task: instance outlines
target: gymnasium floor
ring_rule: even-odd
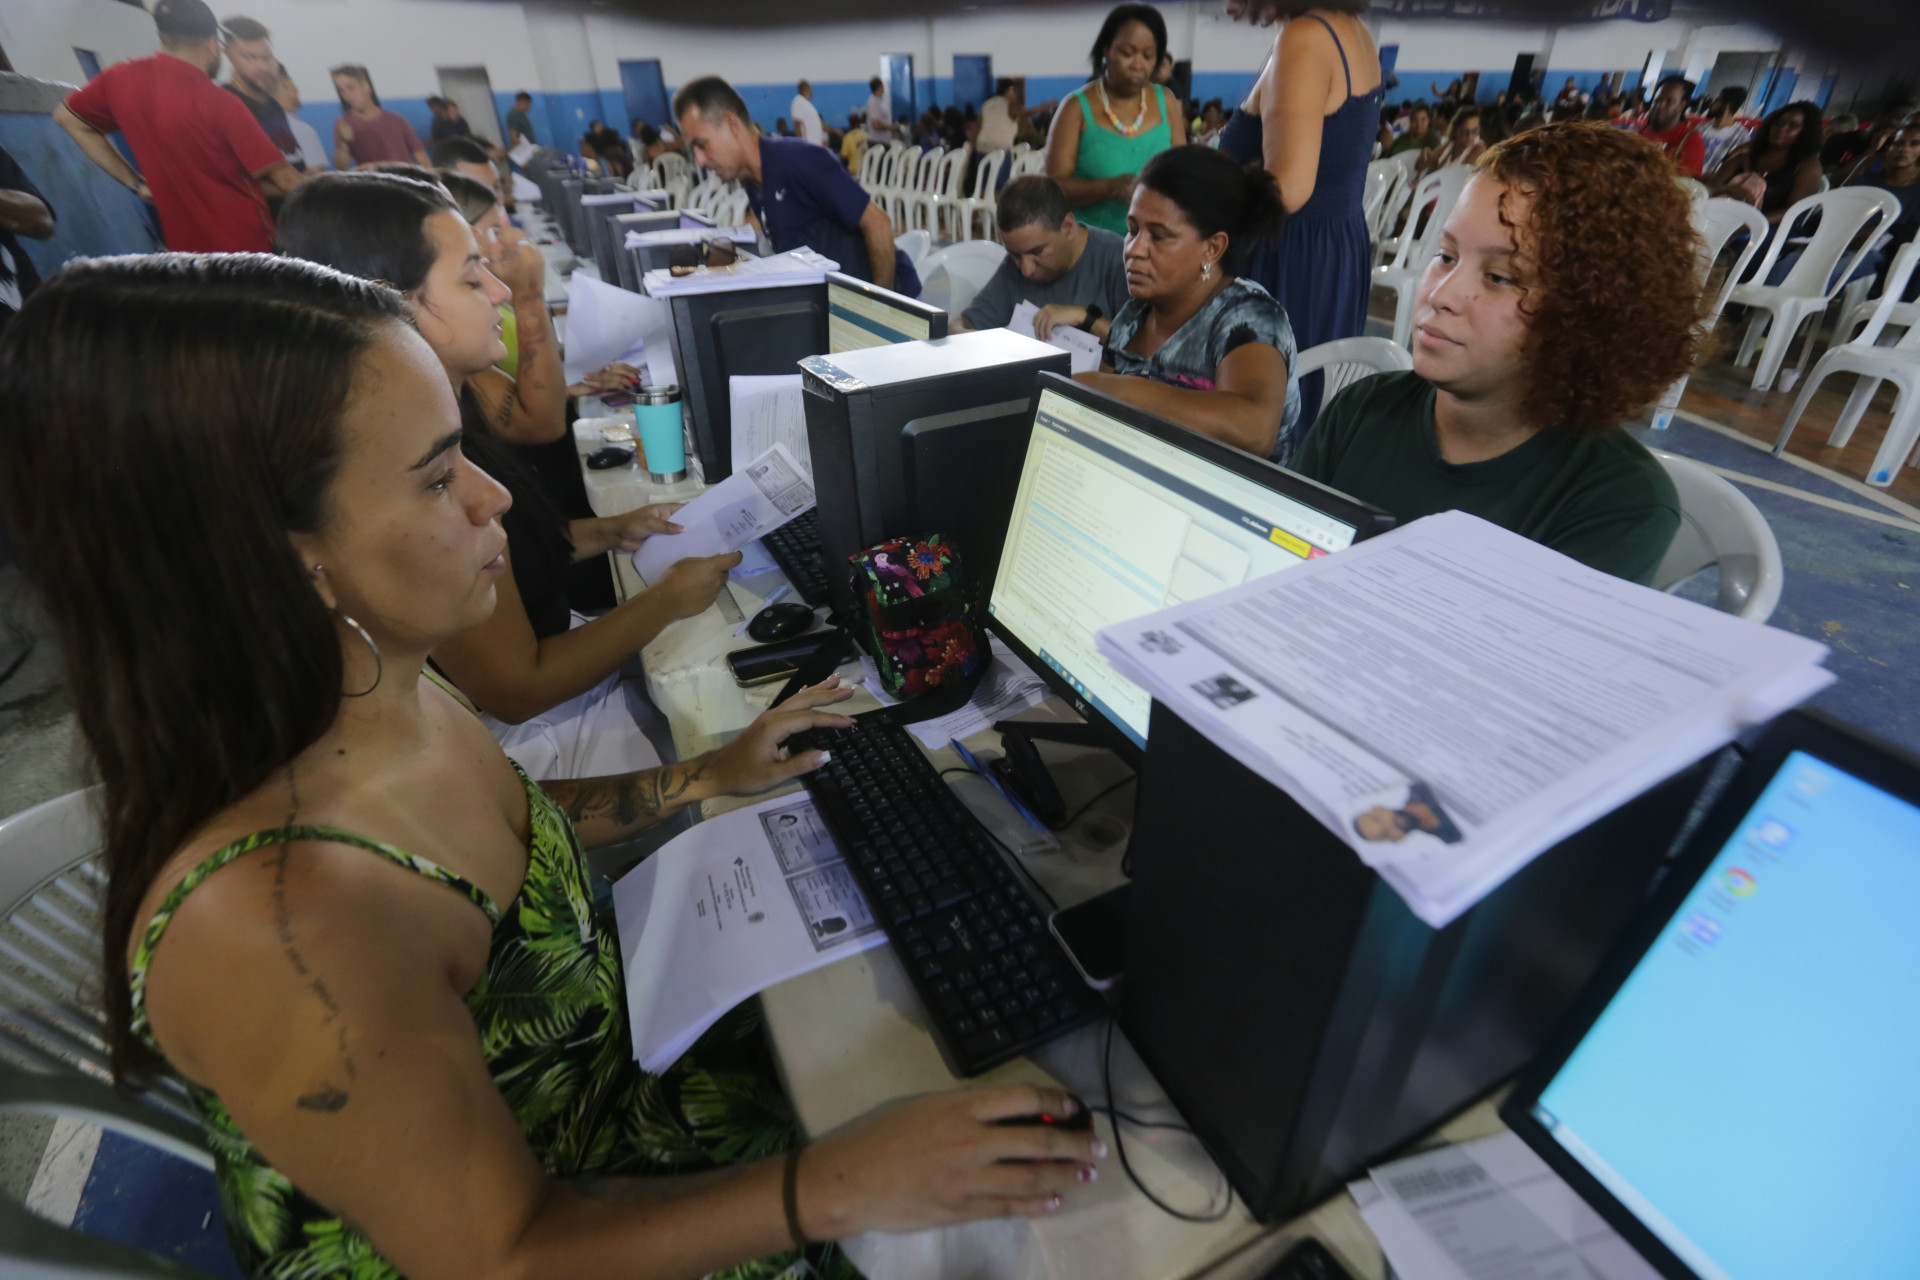
[[[1905,469],[1890,490],[1874,490],[1859,481],[1887,423],[1886,393],[1846,450],[1828,448],[1823,441],[1852,381],[1843,377],[1816,398],[1785,459],[1772,458],[1770,448],[1791,396],[1750,391],[1747,378],[1725,363],[1738,338],[1723,326],[1723,355],[1694,376],[1674,426],[1662,432],[1637,429],[1644,442],[1704,462],[1732,480],[1764,512],[1781,546],[1787,581],[1772,624],[1831,645],[1828,667],[1840,678],[1814,705],[1920,753],[1920,471]],[[211,1275],[238,1276],[227,1250],[211,1177],[178,1161],[85,1126],[0,1119],[0,1193],[23,1197],[48,1216],[110,1238],[154,1250]],[[0,618],[38,635],[37,648],[17,674],[0,685],[0,817],[81,785],[80,754],[53,644],[24,597],[16,570],[0,567]],[[1694,583],[1687,594],[1711,599],[1711,581]]]

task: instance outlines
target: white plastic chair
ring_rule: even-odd
[[[747,191],[737,184],[730,184],[732,188],[713,204],[712,213],[716,226],[723,227],[737,226],[745,223],[750,206],[750,197]]]
[[[997,211],[997,177],[1011,157],[1009,151],[997,149],[984,155],[977,167],[971,195],[955,203],[956,240],[974,239],[975,217],[984,217],[985,239],[998,240]]]
[[[933,253],[926,259],[923,267],[917,266],[923,285],[921,301],[946,308],[950,316],[957,318],[1007,257],[1002,245],[986,240],[968,240],[954,243]]]
[[[1718,565],[1719,579],[1716,608],[1747,620],[1765,623],[1779,602],[1784,575],[1778,544],[1761,511],[1733,484],[1697,462],[1657,449],[1652,451],[1675,485],[1681,504],[1681,524],[1651,582],[1656,589],[1671,591],[1707,568]]]
[[[1393,342],[1410,349],[1414,294],[1427,265],[1437,249],[1438,237],[1473,170],[1467,165],[1449,165],[1430,174],[1417,185],[1408,211],[1409,227],[1400,239],[1392,262],[1374,269],[1371,281],[1372,287],[1394,289],[1396,296]],[[1430,204],[1433,210],[1416,236],[1413,223]]]
[[[863,189],[867,191],[870,197],[875,196],[882,186],[881,171],[883,163],[891,154],[892,148],[887,145],[869,145],[862,154],[857,175],[857,180]]]
[[[1334,395],[1356,381],[1376,373],[1411,370],[1413,365],[1412,357],[1406,349],[1386,339],[1371,337],[1353,337],[1320,344],[1299,353],[1292,373],[1296,380],[1316,371],[1323,372],[1322,405],[1328,403]]]
[[[943,214],[957,209],[958,203],[964,194],[962,187],[971,148],[964,145],[942,153],[921,190],[909,201],[908,228],[918,225],[926,227],[938,238],[944,233]]]
[[[1764,216],[1752,205],[1729,197],[1696,200],[1692,206],[1692,224],[1702,239],[1700,262],[1702,289],[1708,284],[1713,265],[1736,234],[1744,228],[1748,238],[1704,318],[1704,326],[1709,332],[1717,322],[1739,280],[1763,244],[1769,227]],[[1684,374],[1663,393],[1652,414],[1651,427],[1664,430],[1670,425],[1691,374]]]
[[[1920,259],[1920,240],[1903,245],[1894,258],[1879,304],[1858,338],[1825,351],[1800,391],[1772,450],[1779,457],[1819,384],[1830,374],[1845,371],[1860,376],[1830,435],[1828,444],[1841,448],[1848,443],[1882,380],[1894,382],[1899,394],[1887,432],[1869,468],[1867,483],[1886,488],[1920,441],[1920,373],[1920,325],[1909,326],[1896,344],[1884,348],[1879,342]]]
[[[0,822],[0,1112],[66,1117],[132,1136],[211,1171],[213,1162],[181,1082],[161,1074],[150,1091],[135,1095],[111,1087],[99,990],[101,921],[106,875],[99,862],[98,788],[63,795]],[[31,1277],[181,1277],[185,1273],[137,1251],[60,1228],[0,1195],[0,1275]]]
[[[902,158],[899,183],[889,193],[890,215],[895,228],[911,228],[910,214],[915,201],[926,192],[946,154],[942,150],[930,149],[923,152],[913,152]]]
[[[1900,203],[1892,193],[1872,188],[1846,187],[1814,194],[1793,205],[1782,218],[1750,284],[1736,286],[1730,301],[1754,309],[1734,364],[1744,367],[1765,338],[1751,386],[1760,392],[1771,389],[1794,338],[1806,321],[1822,314],[1877,236],[1901,215]],[[1817,211],[1821,220],[1788,275],[1777,285],[1764,284],[1798,222]],[[1818,327],[1817,321],[1803,346],[1799,363],[1803,369]],[[1848,250],[1858,236],[1859,248]]]
[[[1378,241],[1381,218],[1388,200],[1397,187],[1401,174],[1397,165],[1390,165],[1380,161],[1373,161],[1368,164],[1364,181],[1362,211],[1371,238]]]
[[[924,279],[922,266],[932,251],[932,234],[922,228],[905,232],[895,237],[896,247],[906,252],[916,271]]]

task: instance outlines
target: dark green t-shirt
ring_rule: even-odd
[[[1480,462],[1453,465],[1441,456],[1434,426],[1435,389],[1413,372],[1370,376],[1342,391],[1321,411],[1292,462],[1293,470],[1394,514],[1402,524],[1441,511],[1459,509],[1518,533],[1592,567],[1637,582],[1649,582],[1679,526],[1679,500],[1673,484],[1652,454],[1623,430],[1545,430],[1502,456]]]

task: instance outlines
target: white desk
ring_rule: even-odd
[[[1224,1221],[1190,1224],[1163,1213],[1132,1186],[1115,1154],[1102,1164],[1098,1182],[1069,1194],[1065,1210],[1050,1218],[976,1223],[906,1236],[866,1236],[847,1242],[848,1253],[873,1280],[1082,1280],[1254,1279],[1302,1235],[1316,1235],[1362,1280],[1382,1280],[1387,1270],[1377,1246],[1344,1191],[1294,1222],[1270,1227],[1253,1222],[1237,1201]],[[892,950],[881,946],[771,988],[761,997],[779,1067],[805,1133],[817,1136],[893,1100],[959,1086],[1028,1083],[1060,1085],[1093,1102],[1109,1102],[1102,1076],[1103,1023],[1083,1028],[968,1083],[949,1073],[926,1028],[922,1008]],[[776,571],[756,577],[752,590],[731,582],[714,608],[671,625],[642,652],[649,693],[669,722],[680,759],[704,752],[728,741],[770,702],[777,684],[746,691],[732,683],[723,655],[752,642],[734,632],[784,578]],[[1132,791],[1124,787],[1091,811],[1109,822],[1082,821],[1062,837],[1062,850],[1024,857],[1025,866],[1062,906],[1081,901],[1119,883],[1125,831],[1131,831]],[[1224,1199],[1226,1179],[1195,1141],[1183,1134],[1126,1127],[1126,1150],[1137,1174],[1164,1201],[1187,1212],[1206,1213]],[[1041,742],[1070,811],[1124,775],[1124,767],[1108,752]],[[1121,1035],[1114,1032],[1112,1103],[1140,1120],[1177,1120],[1172,1105]],[[631,468],[585,474],[589,500],[602,516],[690,496],[697,488],[655,486]],[[1491,1105],[1482,1104],[1440,1131],[1446,1141],[1469,1140],[1500,1128]],[[627,556],[615,554],[612,565],[620,598],[645,588]],[[1051,699],[1024,718],[1073,719],[1065,704]],[[975,753],[998,754],[998,737],[987,729],[966,741]],[[863,689],[843,709],[856,712],[877,705]],[[1122,838],[1102,846],[1088,842],[1095,825]],[[932,755],[939,767],[961,763],[948,747]],[[743,802],[721,800],[702,808],[706,817]],[[859,682],[858,662],[842,667],[843,678]],[[1112,1125],[1102,1116],[1099,1133],[1113,1147]]]

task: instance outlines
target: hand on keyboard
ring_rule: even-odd
[[[723,794],[750,795],[767,790],[811,772],[828,763],[829,752],[817,749],[789,750],[787,740],[804,731],[846,728],[854,722],[848,717],[820,709],[853,696],[853,688],[842,685],[837,674],[820,683],[803,689],[781,704],[762,713],[730,743],[716,752],[706,766],[709,781]]]
[[[1003,1127],[994,1122],[1042,1111],[1061,1113],[1077,1105],[1060,1090],[1020,1086],[936,1094],[906,1101],[807,1148],[797,1179],[799,1222],[809,1239],[833,1239],[868,1231],[912,1231],[988,1217],[1040,1216],[1060,1209],[1063,1193],[1094,1178],[1094,1161],[1106,1156],[1106,1148],[1092,1132],[1075,1132],[1047,1126]]]

